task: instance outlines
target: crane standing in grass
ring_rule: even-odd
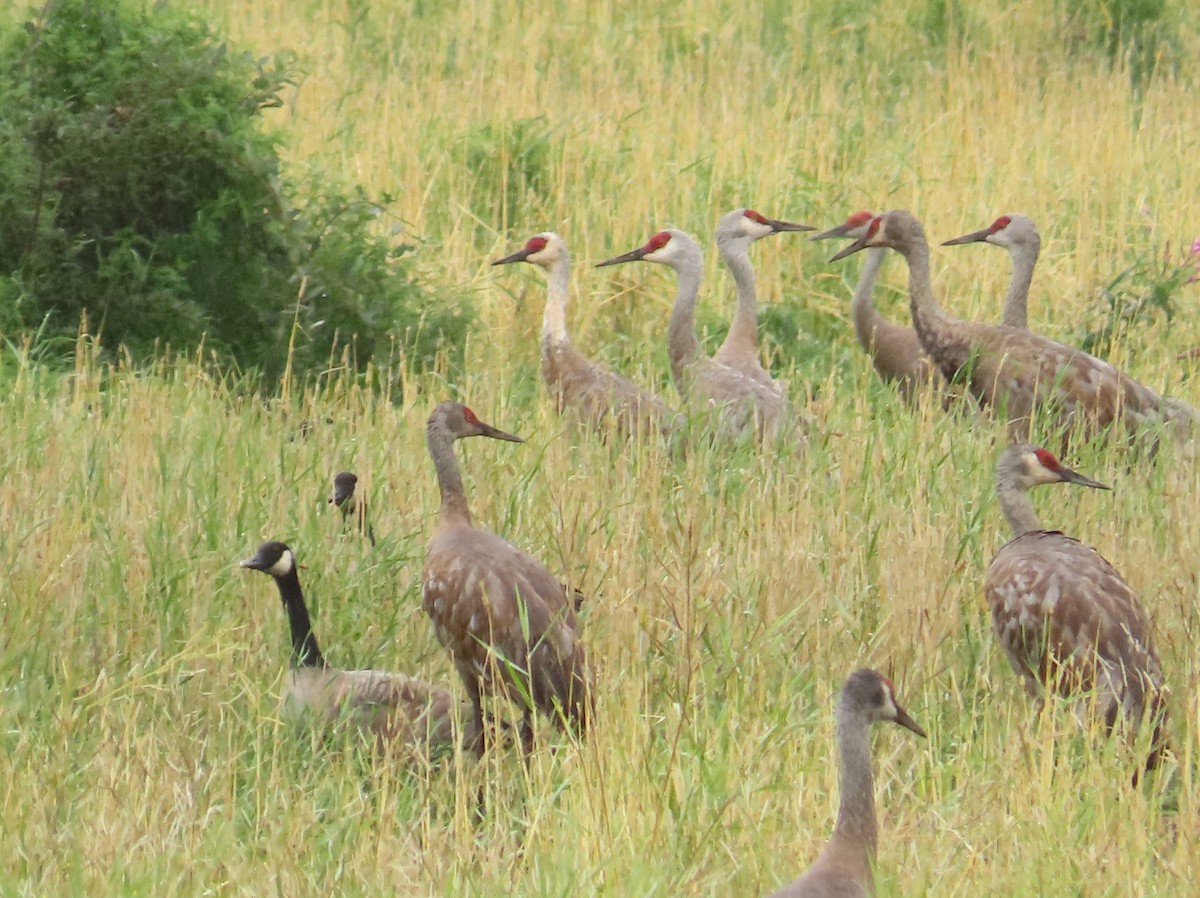
[[[435,408],[427,427],[428,448],[436,470],[441,499],[437,523],[428,546],[422,577],[424,606],[465,685],[473,707],[473,725],[485,734],[483,700],[488,696],[508,696],[520,706],[523,715],[522,740],[528,758],[534,739],[533,717],[535,710],[547,715],[563,729],[572,728],[582,736],[587,727],[591,705],[591,676],[578,632],[575,597],[542,564],[499,537],[473,526],[465,498],[460,468],[453,449],[455,440],[478,436],[520,443],[520,438],[480,421],[472,410],[456,402],[443,402]]]
[[[737,209],[725,214],[719,221],[716,232],[716,242],[720,256],[733,277],[737,292],[737,306],[726,338],[713,357],[713,361],[737,370],[783,397],[786,392],[783,384],[773,378],[762,366],[758,347],[758,320],[755,276],[748,252],[751,244],[765,237],[784,232],[801,232],[815,229],[807,225],[767,218],[752,209]]]
[[[879,313],[872,300],[875,284],[887,251],[879,246],[869,249],[854,292],[851,307],[852,318],[858,342],[871,359],[873,366],[883,381],[896,384],[905,400],[914,401],[932,384],[944,385],[944,380],[923,348],[914,329],[891,321]],[[874,216],[870,211],[861,211],[851,214],[843,224],[815,235],[809,239],[818,240],[847,237],[857,239],[863,235]]]
[[[1186,403],[1157,394],[1101,359],[1028,331],[1002,325],[963,321],[945,314],[933,296],[929,267],[929,247],[921,224],[909,213],[895,209],[872,220],[861,237],[833,257],[834,261],[869,247],[890,247],[905,256],[909,266],[910,309],[921,344],[949,381],[962,380],[981,404],[995,408],[1007,417],[1013,432],[1020,439],[1027,438],[1035,409],[1051,417],[1056,430],[1065,437],[1079,425],[1088,436],[1114,426],[1137,438],[1142,427],[1158,424],[1171,429],[1177,438],[1184,438],[1200,425],[1200,413]]]
[[[1009,252],[1012,263],[1012,274],[1005,298],[1002,324],[1019,329],[1028,329],[1027,314],[1029,292],[1033,274],[1040,253],[1041,239],[1035,224],[1028,216],[1014,213],[998,217],[989,227],[942,242],[943,247],[981,242],[1003,247]]]
[[[1095,690],[1095,708],[1109,730],[1123,717],[1135,730],[1147,717],[1153,727],[1152,746],[1146,768],[1156,767],[1165,745],[1164,676],[1151,642],[1150,623],[1134,592],[1111,564],[1090,547],[1062,533],[1041,529],[1027,491],[1040,484],[1066,482],[1097,489],[1110,489],[1106,485],[1068,469],[1048,450],[1021,443],[1002,452],[996,468],[996,490],[1014,537],[998,551],[987,571],[983,587],[998,641],[1030,694],[1037,697],[1043,689],[1065,696]]]
[[[800,442],[804,438],[796,432],[788,404],[780,392],[729,366],[719,363],[705,353],[695,332],[695,311],[703,265],[703,258],[699,245],[692,237],[677,229],[668,229],[655,234],[642,247],[598,263],[597,268],[634,261],[645,261],[667,265],[677,273],[678,288],[668,329],[668,348],[673,379],[678,392],[686,402],[715,410],[719,416],[721,432],[731,435],[750,433],[769,442],[789,433]]]
[[[892,721],[924,738],[925,732],[896,701],[892,683],[876,671],[864,668],[851,674],[843,686],[836,711],[840,798],[837,818],[833,834],[811,866],[802,876],[773,894],[770,898],[867,898],[874,895],[874,867],[877,854],[878,830],[871,765],[870,726],[877,721]]]
[[[669,407],[660,397],[588,358],[574,348],[567,334],[565,318],[570,279],[570,256],[565,241],[555,233],[547,232],[530,237],[523,248],[491,263],[497,265],[527,262],[543,268],[547,273],[548,290],[541,336],[541,369],[543,377],[560,413],[571,407],[589,427],[603,434],[613,426],[622,434],[661,432],[669,436],[679,431],[684,423],[683,416]]]

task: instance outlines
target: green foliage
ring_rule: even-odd
[[[472,176],[471,193],[471,208],[477,218],[498,230],[505,230],[511,221],[536,220],[542,212],[542,203],[551,190],[550,163],[552,141],[551,129],[544,118],[535,117],[494,124],[489,122],[472,128],[463,140],[463,163]]]
[[[1136,330],[1153,324],[1160,316],[1169,324],[1178,312],[1180,295],[1184,287],[1200,279],[1200,239],[1188,253],[1178,259],[1173,259],[1169,247],[1160,255],[1139,259],[1118,273],[1102,290],[1091,312],[1083,320],[1098,322],[1096,326],[1084,331],[1079,344],[1087,352],[1104,357],[1110,355],[1114,346],[1125,343]]]
[[[1113,62],[1127,59],[1134,85],[1139,85],[1162,65],[1169,63],[1178,50],[1177,25],[1171,20],[1171,11],[1167,0],[1061,0],[1065,17],[1069,44],[1075,46],[1090,46],[1100,50]]]
[[[0,295],[7,299],[0,323],[8,335],[43,327],[44,336],[74,335],[83,314],[109,350],[123,344],[135,357],[147,357],[166,341],[179,349],[204,344],[239,365],[277,376],[290,364],[300,373],[325,365],[338,346],[353,344],[352,360],[362,366],[396,337],[411,357],[431,361],[442,335],[460,336],[467,320],[459,310],[426,296],[404,269],[402,254],[375,228],[379,205],[367,201],[360,190],[308,192],[301,199],[280,171],[278,138],[260,127],[264,110],[282,105],[281,92],[293,82],[295,63],[288,55],[260,58],[233,52],[200,21],[161,5],[142,12],[137,4],[70,0],[49,5],[0,47]]]

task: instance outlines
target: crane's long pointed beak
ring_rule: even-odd
[[[779,220],[767,219],[767,224],[772,227],[775,232],[802,232],[815,230],[815,227],[809,225]]]
[[[829,261],[832,262],[845,258],[867,247],[869,240],[869,235],[865,234],[833,256]]]
[[[984,242],[991,233],[990,229],[985,228],[962,236],[945,241],[940,245],[945,246],[960,245],[975,242]]]
[[[808,238],[813,241],[845,237],[850,229],[850,225],[843,224],[811,236]]]
[[[518,436],[503,431],[489,424],[481,422],[479,423],[483,435],[491,438],[519,443],[523,443],[524,439]]]
[[[897,712],[895,719],[896,723],[908,729],[921,737],[926,737],[926,733],[922,727],[903,709],[896,705]]]
[[[1112,490],[1111,486],[1099,481],[1095,480],[1063,466],[1058,471],[1059,475],[1063,481],[1092,488],[1104,490]]]
[[[595,267],[604,267],[642,259],[646,254],[645,247],[640,247],[624,254],[596,263]]]
[[[527,248],[523,248],[509,255],[491,262],[491,266],[495,266],[519,262],[527,260],[530,253]]]

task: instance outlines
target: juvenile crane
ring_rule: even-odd
[[[749,256],[749,248],[752,243],[765,237],[782,232],[799,232],[813,230],[812,226],[767,218],[752,209],[738,209],[721,216],[716,231],[716,243],[722,259],[734,279],[737,292],[737,306],[726,338],[713,357],[714,361],[739,371],[782,396],[786,392],[783,384],[771,377],[761,364],[758,345],[757,297],[754,271]]]
[[[491,263],[496,266],[526,261],[542,268],[547,272],[548,290],[541,336],[541,369],[543,377],[560,413],[567,407],[573,408],[587,425],[604,435],[612,424],[624,435],[659,431],[669,435],[683,427],[683,417],[667,405],[660,397],[588,358],[573,347],[567,334],[565,318],[570,278],[570,256],[565,241],[555,233],[547,232],[531,237],[523,248]]]
[[[895,209],[870,221],[866,233],[833,257],[834,261],[871,246],[891,247],[905,256],[909,267],[910,308],[917,334],[926,351],[949,381],[962,380],[980,403],[1005,413],[1017,438],[1027,438],[1034,408],[1049,416],[1064,438],[1078,423],[1087,435],[1115,426],[1136,437],[1143,426],[1158,423],[1171,428],[1177,438],[1184,438],[1200,421],[1200,413],[1183,402],[1164,397],[1123,374],[1113,366],[1082,351],[1018,328],[965,321],[948,316],[934,300],[929,271],[929,247],[921,223],[909,213]]]
[[[997,552],[986,573],[984,588],[998,641],[1031,696],[1038,697],[1043,689],[1064,696],[1095,690],[1095,707],[1109,730],[1123,717],[1135,731],[1147,717],[1153,727],[1152,747],[1146,768],[1156,767],[1165,745],[1164,677],[1152,644],[1149,620],[1132,589],[1108,561],[1092,548],[1060,532],[1042,530],[1027,491],[1040,484],[1066,482],[1097,489],[1110,489],[1107,485],[1065,468],[1050,451],[1027,444],[1011,446],[1001,454],[996,471],[996,491],[1014,537]]]
[[[872,246],[868,251],[853,297],[851,311],[857,340],[870,357],[876,371],[885,382],[895,382],[905,400],[914,401],[933,382],[942,386],[943,379],[922,347],[914,329],[888,320],[875,307],[872,297],[878,274],[885,257],[886,249]],[[859,211],[849,216],[843,224],[813,236],[812,241],[845,237],[856,239],[862,237],[874,215],[867,211]]]
[[[874,670],[862,669],[851,674],[844,684],[838,703],[836,715],[839,759],[840,805],[833,834],[812,865],[802,876],[773,894],[770,898],[866,898],[875,894],[873,874],[877,852],[878,833],[873,786],[869,727],[876,721],[892,721],[924,738],[925,732],[907,712],[896,703],[892,682]]]
[[[1012,262],[1012,274],[1005,298],[1002,324],[1019,329],[1027,329],[1027,311],[1029,292],[1033,273],[1040,253],[1041,243],[1040,236],[1034,222],[1028,216],[1013,213],[997,218],[989,227],[943,242],[943,246],[961,245],[978,242],[984,242],[1003,247],[1008,251]]]
[[[677,390],[686,402],[707,406],[717,411],[724,431],[731,434],[752,433],[765,440],[773,440],[790,431],[794,424],[790,420],[788,403],[780,393],[737,370],[714,360],[703,351],[695,330],[695,310],[703,267],[703,258],[699,245],[692,237],[676,229],[667,229],[656,234],[642,247],[598,263],[597,268],[633,261],[648,261],[666,265],[676,271],[678,288],[668,329],[668,348],[673,380]]]
[[[310,714],[327,727],[349,726],[372,736],[384,750],[426,757],[454,747],[459,727],[464,728],[459,743],[467,750],[478,750],[482,731],[472,723],[472,706],[454,700],[449,690],[402,674],[373,670],[342,670],[329,665],[317,645],[297,571],[294,553],[284,542],[264,542],[253,557],[239,563],[242,567],[268,573],[275,581],[289,621],[292,646],[292,664],[285,681],[285,701],[290,711]]]
[[[588,724],[591,702],[591,678],[576,621],[574,596],[542,564],[499,537],[474,527],[465,498],[460,468],[453,449],[455,440],[477,436],[522,443],[522,439],[480,421],[472,410],[455,401],[438,404],[427,424],[427,443],[436,471],[441,498],[437,523],[428,546],[422,578],[424,607],[465,685],[473,707],[473,725],[484,733],[484,696],[507,696],[519,704],[523,713],[522,738],[527,757],[532,748],[534,707],[565,729],[570,726],[582,736]]]
[[[369,520],[366,498],[356,492],[358,477],[353,473],[346,470],[335,475],[328,503],[340,510],[344,523],[351,522],[357,532],[367,538],[373,548],[376,544],[375,534]]]

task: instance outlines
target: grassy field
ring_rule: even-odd
[[[1090,326],[1100,288],[1127,265],[1188,246],[1200,232],[1200,33],[1183,21],[1170,48],[1178,67],[1138,88],[1048,2],[900,3],[697,0],[682,4],[348,2],[208,0],[205,14],[241,48],[300,51],[309,73],[277,118],[291,142],[291,163],[397,196],[392,223],[416,244],[421,277],[468,293],[481,315],[463,373],[377,370],[374,383],[405,380],[402,403],[338,374],[267,402],[193,358],[142,370],[112,369],[81,348],[73,377],[52,376],[14,354],[2,356],[0,594],[0,895],[764,895],[803,870],[828,835],[837,804],[832,702],[846,674],[864,664],[888,673],[928,740],[885,724],[874,737],[881,832],[879,895],[1186,895],[1200,874],[1199,474],[1194,460],[1165,452],[1151,463],[1089,445],[1067,461],[1114,486],[1112,494],[1047,488],[1036,500],[1045,520],[1098,547],[1145,599],[1172,688],[1174,761],[1133,788],[1127,756],[1055,704],[1039,715],[994,644],[980,589],[985,566],[1007,536],[991,482],[1004,434],[992,423],[906,407],[876,380],[853,340],[847,304],[859,261],[825,264],[833,248],[784,235],[756,246],[760,296],[803,333],[768,352],[828,435],[801,457],[739,449],[670,458],[656,444],[607,446],[557,417],[535,375],[544,282],[536,270],[490,269],[487,263],[543,229],[563,233],[578,264],[569,323],[578,346],[667,391],[665,325],[675,284],[659,267],[589,268],[671,224],[709,241],[717,216],[738,205],[827,228],[858,208],[910,208],[938,241],[984,226],[1002,212],[1025,211],[1041,225],[1044,246],[1030,304],[1032,328],[1071,341]],[[363,751],[325,749],[278,718],[287,643],[277,593],[268,578],[236,568],[265,539],[286,539],[298,553],[324,653],[338,666],[395,669],[454,683],[420,603],[419,573],[438,500],[423,427],[436,401],[455,396],[526,445],[473,441],[460,447],[475,520],[518,544],[589,595],[582,626],[597,667],[598,725],[582,746],[551,735],[526,772],[514,751],[425,771],[373,768]],[[1141,381],[1200,405],[1200,389],[1178,354],[1200,344],[1194,284],[1173,322],[1143,326],[1111,356]],[[963,317],[997,318],[1009,266],[998,249],[935,249],[934,280],[946,304]],[[330,476],[356,469],[375,508],[376,550],[341,529],[323,502]],[[731,310],[732,286],[709,250],[702,321],[717,326]],[[892,317],[904,316],[904,263],[890,260],[879,301]],[[484,822],[471,816],[481,783],[490,795]],[[325,421],[306,439],[294,439],[302,421]]]

